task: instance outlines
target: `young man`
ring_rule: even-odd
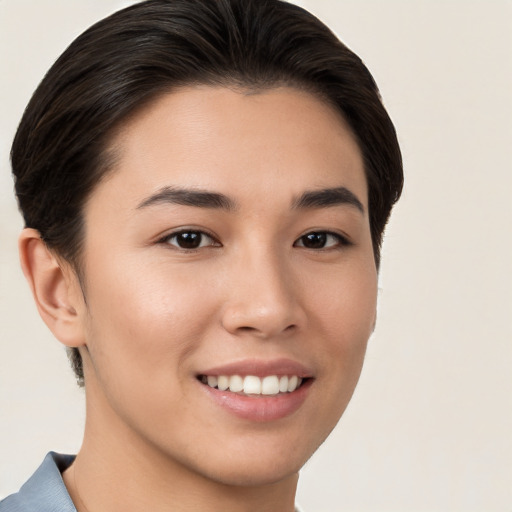
[[[401,158],[394,129],[381,103],[376,85],[363,63],[312,16],[294,5],[272,0],[150,0],[125,9],[92,27],[75,41],[50,70],[30,102],[13,144],[12,159],[17,194],[27,227],[20,236],[21,263],[41,315],[58,340],[68,347],[76,375],[86,391],[87,417],[83,445],[76,458],[51,453],[23,488],[0,504],[0,511],[56,510],[85,512],[123,510],[293,511],[298,471],[336,425],[355,388],[375,319],[377,276],[383,229],[402,188]]]

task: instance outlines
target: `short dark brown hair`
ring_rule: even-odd
[[[254,90],[262,90],[285,85],[307,90],[332,105],[349,124],[362,152],[367,180],[370,227],[376,263],[379,267],[382,236],[393,205],[399,198],[403,184],[401,155],[394,127],[382,103],[377,86],[361,59],[340,42],[326,26],[304,9],[280,0],[147,0],[124,9],[95,24],[75,40],[50,69],[30,100],[13,142],[11,156],[16,192],[26,226],[37,230],[49,248],[71,263],[80,275],[80,257],[84,234],[83,207],[86,200],[110,167],[109,142],[114,131],[126,118],[155,98],[180,86],[196,84],[237,86]],[[79,382],[83,383],[82,363],[78,350],[72,349],[71,361]]]

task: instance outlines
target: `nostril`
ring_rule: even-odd
[[[257,329],[253,327],[247,326],[242,326],[238,328],[238,331],[243,332],[252,333],[257,332]]]
[[[226,309],[222,312],[222,325],[229,332],[234,335],[242,335],[255,336],[263,338],[270,338],[284,334],[289,335],[294,332],[300,327],[303,314],[302,309],[292,302],[278,303],[277,298],[272,305],[271,303],[263,305],[258,301],[253,302],[247,298],[243,301],[237,302],[227,305]]]
[[[251,334],[255,335],[259,335],[263,337],[268,337],[273,334],[267,332],[266,329],[259,329],[255,327],[247,326],[241,326],[237,328],[238,333],[242,334],[243,333]],[[281,332],[281,334],[286,333],[288,334],[293,332],[297,328],[297,324],[291,324],[284,328]]]

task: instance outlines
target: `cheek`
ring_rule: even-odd
[[[207,319],[211,318],[214,307],[211,291],[191,272],[170,271],[166,266],[157,262],[151,265],[145,265],[142,272],[140,261],[123,260],[117,257],[115,265],[103,266],[101,272],[89,273],[95,277],[88,282],[89,307],[87,327],[88,347],[97,372],[127,384],[137,381],[147,383],[149,374],[153,385],[168,385],[171,379],[181,379],[182,375],[176,373],[176,368],[184,372],[187,368],[184,362],[198,347],[202,332],[208,327]]]
[[[337,387],[335,392],[343,401],[351,395],[359,377],[365,354],[367,343],[375,324],[377,293],[377,276],[373,261],[364,262],[364,260],[350,267],[346,267],[315,287],[316,293],[313,301],[315,314],[311,316],[315,323],[314,330],[318,332],[318,337],[323,345],[323,350],[318,351],[322,366],[328,368],[332,385]]]
[[[319,280],[317,274],[308,288],[312,290],[310,296],[312,307],[316,313],[316,319],[326,331],[328,339],[343,339],[350,345],[361,339],[367,339],[371,333],[375,322],[377,294],[377,275],[373,260],[366,259],[356,260],[351,265],[341,266]]]
[[[314,273],[315,278],[302,283],[308,287],[309,332],[310,337],[307,341],[314,352],[316,364],[318,393],[308,419],[310,429],[316,433],[315,440],[323,441],[335,426],[348,405],[358,381],[363,364],[368,339],[372,332],[375,319],[377,288],[377,277],[373,260],[362,260],[353,264],[341,266],[329,275],[318,272]],[[318,446],[312,446],[312,450]]]

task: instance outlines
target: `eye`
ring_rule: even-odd
[[[338,234],[325,231],[315,231],[306,234],[301,237],[295,242],[294,246],[299,247],[303,247],[309,249],[317,249],[315,250],[327,249],[350,245],[350,242],[344,237]]]
[[[161,243],[165,243],[184,250],[193,250],[205,247],[218,246],[220,245],[213,237],[201,231],[195,230],[183,230],[178,232],[172,233],[160,240]]]

